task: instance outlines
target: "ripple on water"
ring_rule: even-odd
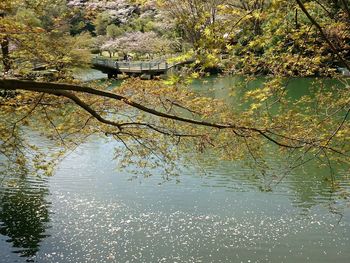
[[[105,145],[99,146],[94,144],[74,154],[60,166],[56,176],[47,181],[39,182],[34,181],[18,182],[19,186],[0,190],[0,196],[16,197],[8,201],[10,218],[5,222],[8,229],[11,221],[23,226],[35,226],[30,232],[37,233],[30,253],[23,256],[41,262],[318,262],[329,262],[335,258],[340,262],[347,263],[350,256],[350,217],[349,210],[344,210],[341,221],[338,209],[340,205],[329,202],[328,188],[321,183],[303,177],[284,182],[271,193],[260,192],[257,186],[259,182],[247,169],[226,166],[221,170],[216,166],[210,167],[208,175],[200,176],[190,171],[182,175],[180,183],[169,182],[159,186],[159,175],[146,179],[129,181],[130,175],[116,172],[109,147],[107,153]],[[16,211],[20,211],[21,218],[27,218],[32,221],[19,221],[13,220]],[[14,239],[21,236],[26,231],[17,228],[18,236],[12,235],[12,245]],[[329,205],[334,205],[335,210],[330,210]],[[23,248],[27,248],[26,242],[21,244]],[[32,211],[43,211],[37,215]],[[97,155],[105,157],[95,159]],[[51,235],[44,240],[44,235]],[[31,202],[32,208],[27,207]]]
[[[332,236],[333,240],[329,240],[326,235],[320,240],[321,235],[333,232],[335,227],[330,222],[334,222],[332,215],[322,216],[316,211],[307,217],[294,216],[281,206],[275,208],[283,211],[278,213],[263,211],[259,212],[238,207],[244,211],[236,216],[225,216],[216,214],[202,213],[198,211],[186,212],[179,210],[162,211],[162,207],[149,207],[136,203],[130,205],[112,196],[109,200],[101,200],[96,197],[83,197],[78,194],[67,194],[56,195],[56,209],[52,232],[56,233],[50,239],[46,245],[45,253],[39,253],[36,259],[40,262],[171,262],[230,262],[234,259],[255,262],[270,262],[274,259],[278,262],[296,262],[285,259],[285,255],[294,256],[302,258],[309,253],[309,247],[317,247],[316,253],[323,251],[332,255],[339,252],[338,259],[349,255],[348,247],[349,235],[349,225],[345,228],[345,223],[340,223],[339,228],[347,231]],[[333,247],[327,247],[329,242],[333,243]]]

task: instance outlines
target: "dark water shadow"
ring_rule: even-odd
[[[4,236],[6,241],[12,245],[12,252],[17,254],[28,262],[34,262],[36,254],[40,249],[40,243],[49,236],[46,232],[49,227],[50,216],[49,209],[50,205],[46,200],[47,195],[49,194],[47,186],[44,180],[37,178],[20,177],[6,181],[0,187],[0,234]]]

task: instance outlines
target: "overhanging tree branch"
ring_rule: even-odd
[[[349,71],[350,71],[350,66],[349,62],[345,59],[343,57],[337,49],[333,44],[328,38],[326,34],[320,24],[313,18],[304,5],[301,0],[295,0],[300,8],[308,18],[313,25],[317,28],[320,33],[322,37],[326,42],[330,48],[333,52]]]
[[[165,113],[152,109],[131,100],[126,97],[110,92],[96,89],[89,87],[80,86],[67,84],[55,83],[38,82],[18,80],[14,79],[0,79],[0,89],[7,90],[25,90],[29,91],[49,93],[53,94],[62,91],[72,91],[90,94],[121,101],[126,104],[130,106],[140,110],[148,113],[152,115],[164,118],[188,123],[198,125],[221,129],[225,129],[229,128],[234,129],[243,129],[247,130],[250,128],[236,126],[231,124],[219,124],[202,121],[199,121]],[[64,95],[62,94],[55,94],[58,95]]]
[[[12,79],[0,79],[0,90],[20,90],[44,93],[65,97],[71,100],[86,111],[95,118],[102,123],[116,127],[120,130],[125,124],[105,119],[73,93],[74,92],[89,94],[120,101],[132,107],[155,116],[163,118],[204,127],[215,128],[220,130],[225,129],[229,129],[233,131],[237,134],[237,130],[241,133],[249,135],[251,133],[258,134],[271,142],[281,147],[295,149],[303,148],[305,145],[309,145],[313,147],[317,147],[316,143],[299,139],[295,139],[280,135],[267,129],[261,129],[253,127],[247,127],[234,124],[222,124],[196,120],[173,115],[161,112],[147,107],[131,100],[126,97],[107,91],[100,90],[89,87],[68,84],[27,81]],[[150,125],[147,127],[164,134],[168,133]],[[269,134],[274,135],[274,137],[283,137],[288,143],[278,140],[270,136]],[[328,150],[335,151],[332,147],[319,146]],[[131,123],[134,125],[146,126],[143,123]],[[172,133],[173,136],[180,136],[180,134]],[[341,154],[341,152],[337,150],[337,152]],[[196,135],[191,136],[196,137]]]
[[[350,20],[350,10],[348,4],[346,0],[341,0],[342,3],[344,8],[349,20]]]

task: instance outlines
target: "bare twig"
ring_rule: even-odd
[[[350,70],[350,66],[349,62],[345,59],[344,58],[333,44],[329,39],[323,29],[317,21],[313,18],[304,5],[301,0],[295,0],[299,6],[300,8],[308,18],[313,25],[317,28],[320,33],[322,37],[326,42],[330,48],[333,52],[344,65],[348,70]]]

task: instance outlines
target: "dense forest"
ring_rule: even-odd
[[[60,70],[75,64],[79,65],[83,62],[89,62],[89,54],[106,52],[110,55],[121,56],[125,53],[133,53],[137,57],[194,52],[200,68],[217,68],[226,72],[239,72],[249,74],[268,74],[288,76],[328,76],[347,67],[349,56],[349,10],[347,1],[254,1],[215,0],[209,1],[123,1],[43,1],[39,3],[35,1],[3,1],[2,13],[3,59],[6,59],[6,38],[11,39],[9,48],[13,51],[13,57],[17,60],[12,69],[23,71],[30,62],[45,63]],[[31,45],[33,35],[38,37],[35,55]],[[4,63],[5,71],[10,67]],[[50,45],[46,45],[44,41],[50,41]]]

